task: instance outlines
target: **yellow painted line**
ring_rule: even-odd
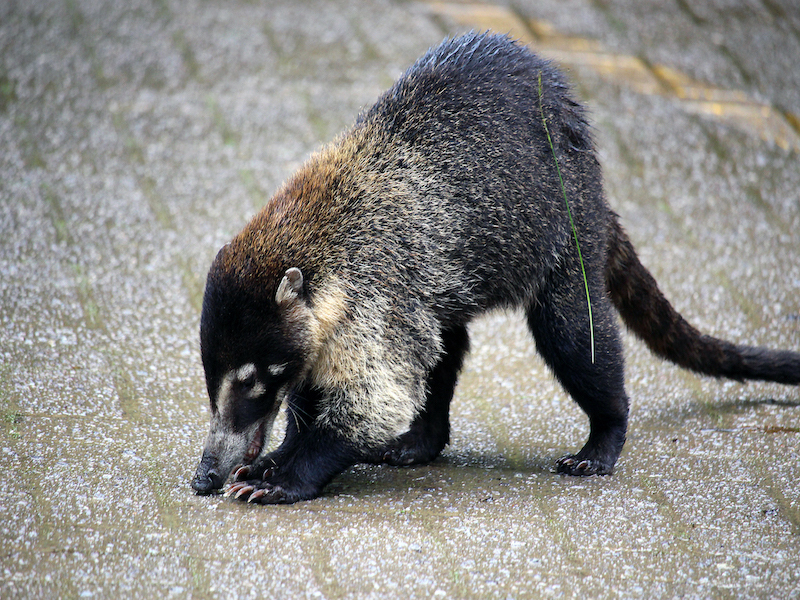
[[[742,90],[728,90],[711,86],[695,80],[680,71],[664,65],[654,65],[653,71],[670,89],[672,94],[683,100],[722,102],[749,103],[753,101]]]
[[[448,19],[459,26],[508,34],[526,44],[545,57],[576,71],[587,70],[605,79],[625,86],[639,93],[674,98],[685,111],[714,119],[760,137],[785,149],[800,150],[800,117],[790,113],[783,113],[772,106],[753,99],[745,91],[724,89],[698,81],[673,68],[659,64],[651,66],[637,57],[610,52],[595,40],[562,34],[551,24],[545,21],[524,19],[508,8],[484,3],[430,1],[425,3],[434,14]]]
[[[683,108],[690,113],[714,117],[737,128],[751,132],[759,136],[763,139],[774,143],[785,150],[792,148],[800,151],[800,137],[788,118],[771,106],[754,102],[743,103],[694,100],[689,100],[682,103]]]
[[[578,71],[582,69],[589,69],[602,77],[625,85],[642,94],[656,94],[663,95],[665,91],[663,84],[643,61],[637,57],[600,51],[596,52],[580,52],[565,50],[552,50],[542,45],[537,45],[532,46],[544,56],[563,66],[570,67]]]
[[[512,11],[505,7],[481,3],[459,2],[445,2],[433,1],[426,3],[435,14],[449,18],[458,25],[506,34],[527,44],[533,41],[529,25]]]

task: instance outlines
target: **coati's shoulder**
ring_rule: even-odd
[[[318,273],[330,267],[330,263],[335,260],[335,249],[343,243],[348,229],[359,217],[357,203],[353,200],[357,196],[355,172],[358,168],[357,141],[350,136],[343,136],[310,157],[302,167],[282,185],[266,204],[220,252],[211,268],[211,274],[231,278],[258,281],[265,296],[274,296],[279,281],[288,268],[297,267],[302,269],[306,285],[313,283]]]
[[[257,322],[273,324],[268,336],[278,347],[287,336],[293,338],[306,354],[313,354],[334,327],[345,318],[353,288],[358,285],[351,273],[353,265],[349,258],[363,246],[363,239],[353,232],[363,231],[367,213],[377,209],[364,199],[375,170],[364,157],[376,153],[373,140],[363,141],[369,135],[357,128],[353,128],[312,155],[297,172],[286,181],[266,204],[229,243],[220,250],[209,271],[202,315],[207,329],[214,327],[228,331],[257,331]],[[301,273],[292,302],[281,301],[281,288],[289,271]],[[215,344],[211,335],[201,335],[211,345]],[[231,340],[231,345],[246,347],[246,343]],[[251,319],[253,327],[246,326]]]

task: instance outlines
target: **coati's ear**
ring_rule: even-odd
[[[277,305],[286,305],[295,301],[303,296],[303,275],[299,268],[293,267],[287,270],[277,289],[275,298]]]

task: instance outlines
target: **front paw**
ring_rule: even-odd
[[[267,469],[263,474],[263,479],[255,479],[237,480],[232,483],[225,492],[225,496],[249,503],[264,504],[291,504],[299,501],[312,499],[320,495],[322,490],[321,486],[316,487],[305,482],[299,483],[286,472],[274,466]]]
[[[275,466],[267,468],[253,464],[248,465],[241,465],[234,471],[231,477],[233,483],[237,483],[246,481],[262,479],[267,479],[272,476],[275,470]]]
[[[225,497],[232,497],[235,499],[249,503],[266,504],[288,504],[296,502],[303,499],[300,495],[292,492],[279,485],[260,480],[236,481],[225,491]]]

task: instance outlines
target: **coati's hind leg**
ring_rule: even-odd
[[[627,429],[628,401],[624,388],[623,356],[617,328],[611,305],[601,286],[593,285],[591,295],[595,351],[594,362],[590,340],[590,328],[584,284],[579,271],[574,281],[554,281],[527,310],[527,319],[538,349],[562,385],[587,414],[590,421],[590,437],[579,453],[558,459],[556,465],[558,472],[574,475],[607,474],[611,472],[624,444]],[[566,271],[565,278],[576,272]]]
[[[449,423],[449,409],[460,370],[469,345],[468,333],[465,326],[460,326],[443,331],[442,336],[444,351],[439,361],[429,374],[427,384],[428,389],[425,407],[417,416],[408,431],[382,448],[372,451],[365,461],[375,463],[386,463],[397,466],[429,463],[437,457],[449,441],[450,428]]]

